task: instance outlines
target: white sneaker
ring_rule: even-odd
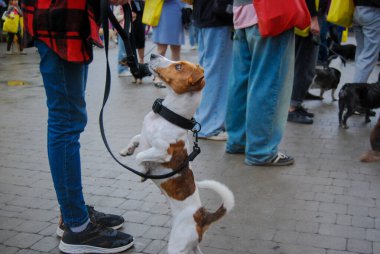
[[[211,140],[218,141],[226,141],[228,138],[227,132],[223,131],[217,134],[217,135],[205,137],[198,137],[201,139]]]
[[[132,76],[131,72],[128,70],[126,70],[118,74],[119,77],[128,77]]]
[[[192,50],[196,50],[197,48],[197,46],[191,46],[190,50],[191,49]]]
[[[5,54],[8,55],[12,55],[13,54],[12,51],[6,51]]]

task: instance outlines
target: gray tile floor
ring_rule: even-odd
[[[205,254],[245,254],[329,254],[380,253],[380,164],[363,164],[358,161],[359,156],[369,148],[368,137],[374,123],[363,124],[365,118],[354,116],[349,119],[350,130],[338,129],[337,106],[327,93],[323,102],[306,102],[306,107],[316,114],[314,124],[309,127],[288,123],[281,149],[297,158],[294,166],[279,168],[250,167],[243,164],[243,155],[229,155],[224,152],[224,142],[200,141],[202,152],[192,165],[197,179],[215,179],[228,185],[236,195],[236,206],[232,213],[210,228],[201,246]],[[49,171],[46,152],[46,128],[47,114],[44,91],[38,69],[39,57],[34,49],[27,49],[28,55],[3,56],[5,44],[0,45],[0,253],[58,253],[59,239],[54,236],[59,213]],[[104,52],[96,48],[94,61],[90,68],[87,93],[89,119],[87,128],[81,137],[84,191],[87,202],[94,205],[100,210],[124,215],[127,222],[122,230],[133,234],[136,239],[135,247],[125,253],[165,253],[170,226],[170,211],[165,199],[151,182],[140,183],[139,178],[121,168],[111,158],[101,140],[98,121],[104,87],[105,71]],[[146,79],[142,85],[131,84],[131,78],[118,78],[116,74],[116,59],[117,51],[114,47],[111,51],[112,67],[112,91],[105,113],[105,123],[107,135],[112,148],[116,152],[125,145],[132,136],[139,132],[144,115],[148,112],[155,98],[164,96],[165,89],[154,89],[150,79]],[[216,195],[202,190],[201,195],[205,205],[212,210],[221,202]],[[349,63],[344,71],[341,84],[352,80],[353,64]],[[196,62],[196,52],[184,48],[183,58]],[[6,81],[15,79],[27,81],[29,85],[19,86],[8,86]],[[377,67],[370,81],[374,81],[380,68]],[[129,165],[135,165],[132,159],[122,159]],[[148,43],[147,50],[151,49],[152,44]]]

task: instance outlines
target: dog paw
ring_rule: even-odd
[[[120,151],[119,152],[120,155],[123,156],[128,156],[133,155],[135,148],[136,147],[129,147]]]

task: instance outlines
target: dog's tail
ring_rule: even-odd
[[[227,213],[233,209],[235,203],[234,198],[234,196],[232,192],[228,187],[221,183],[213,180],[204,180],[202,181],[197,181],[197,186],[202,189],[209,189],[214,191],[221,196],[221,197],[223,201],[223,205],[222,205],[226,210]]]

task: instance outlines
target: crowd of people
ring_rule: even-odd
[[[295,35],[292,28],[276,36],[263,38],[258,27],[258,16],[251,0],[193,0],[190,6],[180,0],[164,0],[158,25],[153,27],[152,41],[156,44],[158,53],[165,56],[169,47],[171,52],[170,59],[176,61],[181,60],[181,47],[185,42],[185,30],[182,18],[184,8],[193,8],[193,23],[189,26],[191,48],[197,50],[200,65],[204,67],[206,84],[201,103],[194,117],[203,127],[198,137],[208,140],[226,141],[226,152],[232,154],[245,154],[245,164],[256,166],[282,166],[294,164],[294,157],[278,151],[287,121],[302,124],[312,124],[314,115],[303,106],[315,73],[317,63],[324,65],[328,60],[326,48],[315,44],[315,38],[319,37],[322,44],[327,43],[328,32],[326,18],[330,0],[305,0],[311,17],[309,35],[305,36]],[[86,205],[82,191],[80,149],[79,136],[84,131],[87,121],[85,91],[89,64],[93,58],[93,44],[100,45],[99,27],[97,23],[99,10],[94,1],[77,0],[74,5],[65,4],[68,0],[61,1],[41,0],[23,0],[21,9],[17,0],[0,1],[0,5],[3,9],[2,20],[18,20],[17,29],[7,32],[7,54],[12,54],[11,49],[16,37],[21,54],[24,47],[37,47],[41,59],[40,68],[46,92],[48,112],[48,157],[55,189],[61,212],[59,228],[62,232],[61,250],[118,252],[130,248],[134,241],[132,236],[115,230],[123,224],[124,220],[121,216],[101,213]],[[375,66],[380,49],[380,4],[378,0],[354,0],[355,8],[353,29],[357,43],[354,82],[366,83]],[[124,13],[121,4],[132,4],[132,30],[139,63],[144,63],[146,26],[142,23],[145,1],[121,0],[109,0],[117,20],[124,26]],[[120,64],[126,55],[122,37],[118,36],[118,76],[132,76],[127,66]],[[157,88],[165,87],[157,76],[152,81]],[[64,24],[65,20],[71,20],[70,25]]]

